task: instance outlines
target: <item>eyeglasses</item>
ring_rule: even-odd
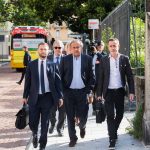
[[[53,47],[56,49],[61,49],[61,47]]]

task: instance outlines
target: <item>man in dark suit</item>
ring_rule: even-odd
[[[100,41],[96,43],[96,48],[98,53],[102,55],[100,56],[106,56],[108,54],[104,52],[105,45],[103,41]]]
[[[128,57],[124,55],[119,53],[119,49],[120,45],[119,44],[119,40],[115,38],[110,38],[108,44],[109,52],[110,52],[109,56],[103,57],[99,66],[99,71],[98,84],[97,88],[96,93],[98,97],[97,99],[100,100],[102,99],[102,95],[105,100],[105,104],[107,117],[107,121],[109,138],[110,142],[109,149],[115,149],[115,144],[118,137],[117,134],[118,129],[124,114],[124,100],[125,92],[126,78],[129,88],[129,99],[132,101],[134,98],[134,83],[133,76],[131,68]]]
[[[28,103],[29,105],[29,125],[31,130],[33,134],[33,145],[35,149],[38,145],[38,136],[37,136],[39,121],[41,117],[41,133],[39,141],[40,145],[40,150],[44,150],[46,146],[47,142],[47,134],[49,122],[50,109],[59,102],[59,104],[60,108],[63,104],[61,88],[61,82],[58,69],[57,68],[55,64],[47,60],[47,57],[49,48],[47,43],[40,43],[38,46],[38,51],[39,57],[40,58],[33,61],[28,65],[26,73],[25,83],[23,97],[23,103]]]
[[[31,57],[29,53],[28,48],[29,47],[25,46],[23,48],[24,52],[24,56],[23,63],[24,67],[22,71],[22,75],[20,81],[15,83],[17,83],[17,84],[21,85],[22,82],[24,78],[26,72],[26,68],[31,60]]]
[[[56,121],[56,111],[58,110],[59,113],[58,116],[57,131],[59,136],[63,136],[64,124],[66,116],[64,105],[62,107],[58,107],[55,105],[54,105],[51,110],[50,115],[50,121],[51,125],[49,129],[49,133],[51,134],[53,133]],[[59,68],[61,60],[63,56],[62,52],[64,48],[64,46],[62,42],[63,41],[57,40],[55,40],[53,44],[53,49],[54,53],[53,55],[49,55],[48,58],[51,61],[55,63],[56,63],[56,64],[58,67]]]
[[[96,80],[94,90],[93,89],[94,95],[94,100],[92,104],[93,110],[92,115],[96,115],[96,94],[95,94],[98,83],[97,84],[97,79],[99,71],[98,67],[100,64],[102,56],[103,57],[107,55],[104,53],[103,52],[104,46],[99,46],[102,44],[98,43],[95,48],[94,44],[92,47],[91,45],[91,52],[92,60],[93,68],[93,72],[95,76]],[[101,47],[101,52],[100,50]],[[97,49],[98,47],[98,51]]]
[[[70,140],[69,147],[74,147],[78,139],[76,135],[75,124],[75,120],[76,120],[79,126],[80,130],[80,134],[81,138],[84,138],[85,134],[86,131],[85,131],[88,114],[88,105],[87,96],[91,96],[90,93],[93,88],[95,83],[95,79],[92,68],[92,59],[91,57],[87,55],[81,54],[83,47],[83,43],[79,40],[72,40],[70,44],[70,48],[72,52],[73,53],[62,58],[62,62],[61,60],[60,68],[62,83],[64,98],[65,107],[67,116],[68,124],[68,128]]]

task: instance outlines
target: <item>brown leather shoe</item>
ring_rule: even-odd
[[[81,129],[80,130],[80,137],[83,138],[85,137],[85,128]]]
[[[78,138],[74,139],[72,139],[69,144],[69,147],[74,147],[76,145]]]

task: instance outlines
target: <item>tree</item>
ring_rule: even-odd
[[[58,22],[60,25],[63,21],[66,22],[68,26],[72,31],[81,33],[88,32],[88,26],[87,28],[88,23],[88,19],[95,18],[99,19],[101,18],[102,19],[106,17],[110,11],[111,11],[123,0],[109,0],[105,1],[99,0],[42,0],[44,1],[38,0],[26,0],[26,1],[30,6],[30,7],[35,9],[38,17],[39,16],[43,21]]]
[[[42,22],[40,18],[38,17],[35,9],[31,9],[28,4],[25,0],[10,0],[8,3],[10,10],[11,8],[10,15],[10,21],[14,23],[14,25],[40,25]]]
[[[11,22],[15,24],[13,25],[40,25],[42,24],[43,26],[43,23],[37,15],[36,10],[31,8],[30,6],[29,8],[28,2],[27,4],[25,0],[11,0],[3,1],[5,0],[0,0],[0,22],[10,21]]]
[[[145,24],[142,19],[138,18],[133,18],[135,28],[135,32],[136,33],[134,34],[133,25],[131,21],[130,24],[130,28],[131,26],[130,33],[130,57],[131,65],[134,67],[144,67],[145,61],[145,34]],[[135,43],[136,41],[136,50],[135,47]],[[135,35],[135,40],[134,42],[134,35]],[[136,52],[137,54],[137,59],[136,56]]]
[[[131,1],[131,5],[132,11],[134,17],[141,18],[143,20],[145,20],[145,0],[129,0]]]
[[[7,2],[6,4],[4,0],[0,0],[0,23],[2,23],[9,20],[9,18],[8,20],[9,16],[8,12],[9,8],[7,4]]]

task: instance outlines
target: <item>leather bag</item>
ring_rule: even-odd
[[[29,123],[29,108],[28,104],[24,104],[22,108],[20,109],[16,115],[17,119],[16,117],[15,126],[17,129],[24,129]]]

